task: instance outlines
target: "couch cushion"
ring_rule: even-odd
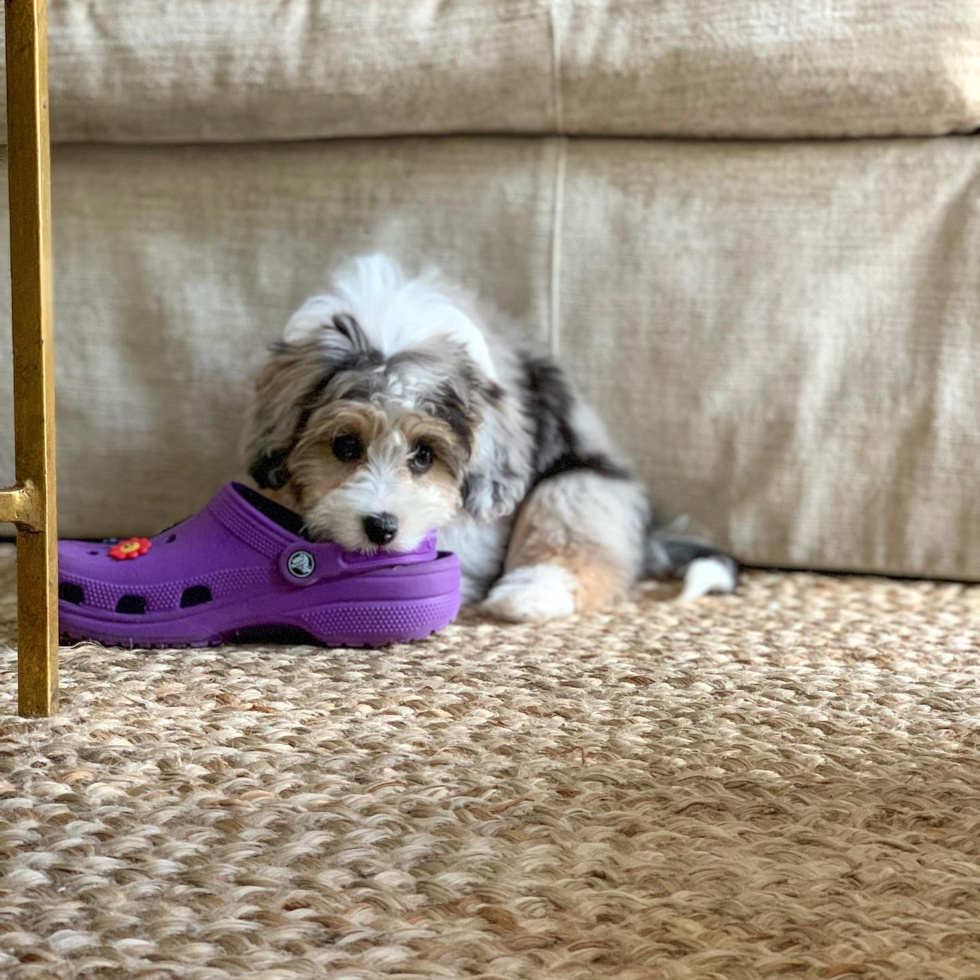
[[[560,5],[565,126],[572,133],[750,138],[929,135],[972,130],[980,126],[980,3],[971,0],[657,0],[570,0]]]
[[[980,579],[980,496],[976,489],[980,439],[980,138],[765,144],[594,142],[568,145],[558,325],[564,354],[670,513],[689,512],[751,562],[767,565]]]
[[[345,136],[469,132],[738,137],[925,135],[980,128],[980,5],[974,0],[841,0],[820,4],[771,0],[403,0],[284,0],[275,4],[229,0],[102,0],[49,0],[52,130],[55,141],[180,142],[286,140]]]
[[[60,519],[63,534],[147,534],[188,514],[237,471],[238,433],[252,365],[302,299],[323,287],[328,267],[357,253],[382,247],[411,263],[432,259],[497,301],[537,336],[558,346],[669,515],[685,513],[750,563],[980,579],[980,502],[975,479],[980,447],[980,290],[980,139],[764,144],[469,139],[166,148],[60,147],[54,156]],[[0,484],[12,471],[8,378],[0,380]],[[6,264],[7,238],[0,233],[0,264]],[[10,314],[4,289],[0,322]]]
[[[238,469],[239,432],[253,370],[268,344],[281,336],[287,318],[307,296],[323,291],[332,267],[356,254],[384,247],[414,262],[423,258],[465,278],[479,270],[478,284],[530,322],[546,327],[555,144],[548,140],[377,141],[239,146],[146,147],[60,146],[52,154],[60,529],[67,536],[109,536],[125,528],[160,528],[189,515]],[[9,361],[0,340],[0,487],[13,478]],[[8,268],[7,201],[0,199],[0,267]],[[9,322],[9,278],[0,276],[0,324]]]

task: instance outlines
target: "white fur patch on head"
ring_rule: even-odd
[[[371,255],[357,259],[334,279],[334,294],[312,297],[292,316],[287,325],[284,340],[294,343],[315,334],[331,323],[335,315],[345,313],[355,318],[370,343],[387,358],[406,350],[422,346],[434,338],[443,337],[460,345],[487,378],[496,382],[497,373],[474,306],[467,295],[444,283],[434,269],[409,278],[396,263],[385,255]]]
[[[512,622],[543,622],[572,615],[576,608],[577,581],[573,575],[559,565],[537,564],[514,569],[506,574],[495,584],[480,609],[499,619]]]
[[[729,560],[717,557],[706,557],[693,560],[687,569],[684,579],[684,586],[678,601],[690,601],[711,593],[729,593],[735,590],[736,582],[736,575]]]

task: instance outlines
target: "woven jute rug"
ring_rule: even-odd
[[[4,670],[0,749],[0,975],[7,980],[84,977],[153,980],[436,978],[684,980],[800,977],[953,980],[980,977],[980,587],[805,575],[750,574],[740,594],[680,607],[669,589],[650,588],[608,614],[541,628],[498,626],[470,618],[428,642],[373,652],[294,647],[140,652],[81,645],[63,651],[63,714],[53,721],[20,721],[14,712],[10,549],[0,555],[0,616]]]

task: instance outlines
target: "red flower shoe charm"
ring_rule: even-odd
[[[117,542],[109,549],[108,554],[111,558],[118,560],[133,559],[137,558],[146,553],[151,548],[151,541],[146,538],[140,537],[134,537]]]

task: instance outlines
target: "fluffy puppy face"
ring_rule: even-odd
[[[337,314],[302,339],[275,344],[260,373],[247,429],[246,450],[251,475],[261,488],[288,489],[314,540],[334,540],[349,550],[371,553],[378,550],[406,551],[415,548],[426,534],[450,521],[460,509],[484,411],[500,391],[476,366],[464,346],[446,337],[421,337],[412,345],[387,357],[372,343],[358,321],[348,314]]]
[[[460,506],[462,477],[469,454],[466,446],[446,422],[383,398],[364,403],[346,399],[316,410],[288,458],[292,492],[314,540],[335,540],[348,549],[369,553],[377,549],[410,550],[432,529],[442,526],[454,516]]]

